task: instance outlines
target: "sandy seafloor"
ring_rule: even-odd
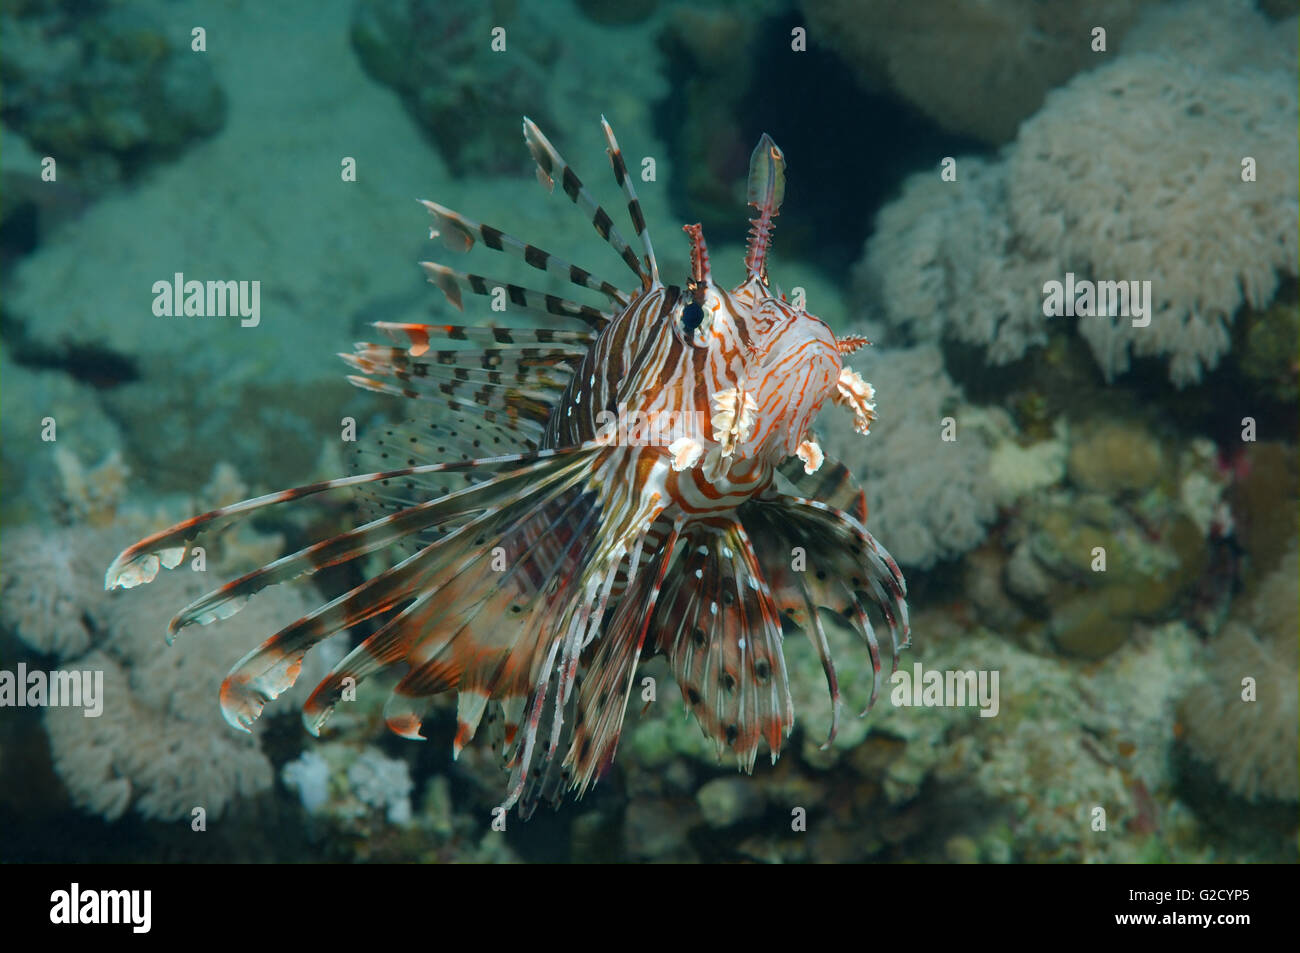
[[[1297,836],[1297,306],[1296,5],[1289,2],[1032,4],[1026,0],[860,4],[844,0],[683,3],[150,2],[77,4],[15,0],[4,5],[0,175],[0,672],[73,670],[103,677],[103,709],[0,707],[0,861],[223,861],[1294,862]],[[448,424],[447,411],[355,390],[336,354],[378,336],[370,321],[450,321],[454,313],[415,264],[425,258],[582,299],[582,292],[480,247],[463,258],[429,240],[428,197],[629,286],[628,272],[563,195],[540,189],[519,126],[531,115],[631,238],[598,120],[608,118],[628,159],[666,281],[688,277],[685,223],[702,222],[719,282],[743,277],[746,159],[762,131],[783,147],[789,178],[771,256],[771,278],[837,332],[872,338],[848,363],[875,385],[878,420],[864,437],[832,406],[817,427],[828,455],[844,460],[867,491],[868,526],[908,576],[913,640],[900,671],[997,675],[997,705],[957,705],[886,682],[870,718],[857,720],[872,683],[867,651],[846,626],[828,626],[844,697],[837,740],[822,748],[831,714],[821,663],[797,628],[783,642],[796,720],[780,760],[744,775],[699,732],[662,657],[642,665],[658,691],[647,705],[634,690],[616,760],[587,797],[492,828],[508,777],[482,737],[452,761],[455,702],[434,706],[422,745],[389,734],[382,718],[392,674],[370,680],[315,739],[296,715],[309,690],[368,628],[337,636],[308,655],[296,687],[270,705],[250,738],[222,721],[217,691],[228,667],[277,629],[393,563],[385,554],[262,592],[231,619],[163,640],[171,614],[215,585],[368,518],[349,496],[274,511],[207,540],[203,574],[187,563],[140,589],[103,593],[103,570],[122,547],[172,521],[252,495],[348,473],[347,417],[363,442],[409,416]],[[1045,281],[1151,281],[1151,319],[1043,315]],[[260,318],[155,315],[154,282],[186,279],[260,282]],[[466,324],[498,319],[481,299],[466,302]]]

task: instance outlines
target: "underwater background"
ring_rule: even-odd
[[[1297,836],[1298,335],[1297,3],[1292,0],[921,0],[434,2],[0,0],[0,669],[102,671],[103,709],[0,707],[0,861],[1295,862]],[[568,202],[539,189],[519,126],[529,115],[612,210],[618,203],[598,120],[609,118],[632,170],[666,281],[689,275],[684,223],[702,222],[721,282],[742,277],[747,159],[763,131],[784,149],[789,175],[771,257],[772,277],[836,330],[872,339],[852,363],[876,389],[878,419],[865,439],[827,412],[822,444],[852,467],[869,497],[869,527],[907,573],[914,642],[899,671],[997,673],[997,707],[913,705],[888,682],[865,721],[871,661],[846,628],[830,630],[846,709],[834,744],[822,750],[831,715],[820,660],[802,636],[785,639],[797,724],[781,759],[746,776],[717,759],[658,658],[641,667],[661,688],[653,704],[634,694],[613,768],[584,799],[493,829],[506,774],[481,742],[451,759],[455,703],[437,708],[425,745],[390,735],[381,712],[392,678],[365,684],[318,740],[303,730],[297,706],[357,637],[341,634],[309,655],[297,684],[244,736],[221,719],[217,687],[234,661],[279,628],[359,581],[341,569],[264,591],[234,618],[163,641],[171,614],[218,583],[359,522],[348,500],[275,511],[208,541],[206,573],[168,572],[142,591],[105,593],[104,570],[122,547],[181,518],[266,491],[344,475],[341,420],[364,432],[408,410],[348,385],[336,353],[374,335],[370,321],[445,321],[453,313],[415,263],[439,255],[417,199],[430,198],[578,261],[612,261]],[[1044,316],[1045,282],[1150,280],[1152,319]],[[260,319],[156,315],[154,283],[185,279],[260,281]]]

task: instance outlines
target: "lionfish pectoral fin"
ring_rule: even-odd
[[[624,721],[627,706],[635,681],[635,674],[666,577],[678,555],[679,528],[674,526],[659,546],[650,563],[637,572],[596,645],[590,661],[584,665],[586,676],[576,692],[577,700],[575,721],[562,767],[571,772],[571,784],[580,791],[592,784],[612,761]]]
[[[482,499],[480,514],[353,592],[352,599],[367,603],[366,587],[378,583],[387,608],[401,608],[336,666],[317,688],[304,707],[304,722],[317,733],[349,687],[394,664],[405,663],[408,672],[396,685],[384,713],[391,729],[407,738],[419,736],[427,706],[434,695],[455,690],[463,695],[456,750],[472,739],[483,712],[476,699],[497,700],[525,695],[547,635],[538,622],[581,553],[600,511],[585,488],[602,449],[591,447],[519,474],[520,482]]]
[[[721,756],[729,749],[741,770],[752,771],[761,741],[766,744],[774,761],[793,726],[794,716],[783,653],[779,609],[771,594],[765,571],[748,531],[739,521],[722,518],[690,525],[683,533],[682,555],[662,590],[655,619],[659,650],[666,655],[687,707]]]
[[[752,501],[744,509],[744,518],[758,544],[761,557],[772,572],[772,588],[783,609],[807,634],[822,661],[833,703],[838,703],[838,684],[819,613],[824,607],[847,621],[867,645],[873,666],[871,693],[863,715],[874,706],[880,687],[881,655],[867,607],[872,604],[889,626],[892,649],[891,672],[896,671],[901,651],[911,643],[905,581],[895,561],[867,530],[854,513],[820,500],[777,494]],[[848,478],[836,484],[828,483],[831,499],[857,501],[861,495]],[[797,570],[790,565],[789,554],[797,546],[805,553],[806,564]],[[803,482],[835,479],[837,464],[812,477],[805,477]]]

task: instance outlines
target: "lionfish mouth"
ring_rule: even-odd
[[[614,757],[637,667],[644,655],[665,655],[686,705],[721,756],[728,751],[747,772],[764,746],[775,761],[795,722],[782,646],[784,625],[802,628],[820,657],[833,705],[827,745],[835,737],[841,695],[821,615],[829,611],[856,628],[872,659],[871,708],[878,694],[881,657],[870,612],[889,625],[894,667],[909,638],[905,582],[895,562],[866,529],[866,499],[843,465],[826,457],[807,425],[825,397],[849,409],[865,434],[874,409],[872,388],[840,360],[866,341],[836,338],[821,322],[768,289],[767,255],[784,190],[784,155],[765,134],[751,159],[748,200],[755,208],[745,260],[746,281],[729,293],[714,287],[702,232],[689,225],[692,269],[684,288],[663,285],[641,208],[613,131],[602,119],[615,180],[623,193],[635,238],[630,243],[539,129],[526,119],[523,132],[545,188],[557,183],[633,273],[633,287],[621,287],[530,243],[429,201],[435,235],[456,252],[480,242],[601,299],[584,303],[429,261],[422,268],[458,311],[467,295],[495,296],[532,326],[378,323],[397,344],[359,343],[345,358],[356,386],[413,402],[414,420],[367,436],[357,453],[357,474],[260,496],[189,519],[126,548],[106,571],[106,588],[132,588],[179,564],[198,536],[268,507],[343,489],[363,494],[375,518],[237,578],[179,611],[167,633],[228,618],[259,590],[374,554],[415,551],[284,628],[238,662],[220,688],[227,722],[246,731],[267,704],[293,685],[306,653],[324,639],[374,619],[372,631],[325,678],[304,706],[304,722],[316,734],[349,688],[383,670],[401,670],[384,712],[393,731],[420,738],[434,696],[457,693],[456,754],[487,724],[512,774],[503,804],[529,815],[539,800],[584,793]],[[598,415],[619,406],[694,415],[708,422],[671,442],[610,440]],[[767,429],[788,435],[779,454],[746,456],[745,447]],[[795,390],[782,375],[792,366],[814,368],[816,380]]]

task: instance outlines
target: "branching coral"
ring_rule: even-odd
[[[868,496],[870,528],[901,564],[925,568],[940,559],[960,555],[980,542],[995,514],[995,488],[989,477],[989,450],[983,438],[972,428],[963,428],[965,416],[960,391],[944,371],[941,353],[934,345],[902,350],[865,352],[860,368],[877,393],[877,418],[866,436],[854,432],[852,419],[843,414],[824,414],[817,425],[825,432],[824,448],[828,456],[842,460],[855,474]],[[953,417],[952,440],[944,439],[944,417]]]
[[[103,570],[124,543],[177,518],[175,513],[152,516],[119,505],[121,468],[113,455],[96,468],[86,469],[69,453],[61,457],[63,512],[70,525],[19,527],[5,532],[0,570],[0,621],[31,648],[56,657],[62,669],[104,673],[103,714],[86,718],[81,708],[47,708],[44,719],[56,770],[78,806],[114,820],[130,809],[149,819],[183,819],[201,805],[215,819],[233,800],[268,788],[273,773],[256,737],[245,737],[224,724],[217,695],[230,661],[310,610],[315,604],[301,586],[279,586],[259,595],[237,618],[209,629],[187,630],[170,649],[164,639],[170,615],[229,576],[273,557],[282,544],[278,537],[261,535],[246,527],[217,541],[205,555],[202,567],[193,559],[157,580],[162,589],[145,597],[103,590]],[[231,468],[219,467],[203,496],[207,502],[240,490]],[[331,662],[313,659],[293,696],[310,690]],[[283,711],[293,713],[294,697],[288,697]]]
[[[1130,317],[1079,317],[1079,328],[1107,379],[1127,369],[1131,355],[1167,355],[1170,379],[1180,386],[1195,381],[1230,348],[1228,326],[1241,304],[1265,307],[1275,294],[1281,273],[1296,274],[1299,254],[1295,58],[1282,55],[1290,42],[1246,7],[1227,11],[1264,45],[1247,61],[1232,30],[1218,26],[1207,34],[1220,49],[1185,64],[1178,53],[1185,38],[1176,18],[1148,22],[1128,51],[1052,93],[996,164],[959,158],[956,182],[942,182],[935,171],[919,173],[905,182],[900,198],[880,212],[857,277],[869,307],[914,341],[949,337],[985,345],[992,364],[1013,360],[1044,340],[1051,320],[1043,316],[1043,285],[1071,273],[1098,281],[1151,281],[1150,323]],[[1217,5],[1195,7],[1202,19],[1224,13]]]
[[[1043,111],[1024,125],[1009,165],[1013,188],[1010,207],[1014,228],[1035,247],[1057,249],[1067,268],[1103,279],[1152,281],[1153,309],[1149,327],[1125,318],[1081,317],[1079,328],[1108,378],[1127,369],[1130,355],[1169,355],[1171,379],[1180,386],[1198,380],[1230,347],[1228,324],[1242,303],[1264,308],[1277,291],[1279,272],[1297,272],[1297,214],[1296,79],[1293,71],[1207,70],[1182,63],[1167,54],[1128,54],[1050,95]],[[1256,181],[1242,181],[1244,157],[1256,162]],[[1101,144],[1096,148],[1079,148],[1080,142]]]

